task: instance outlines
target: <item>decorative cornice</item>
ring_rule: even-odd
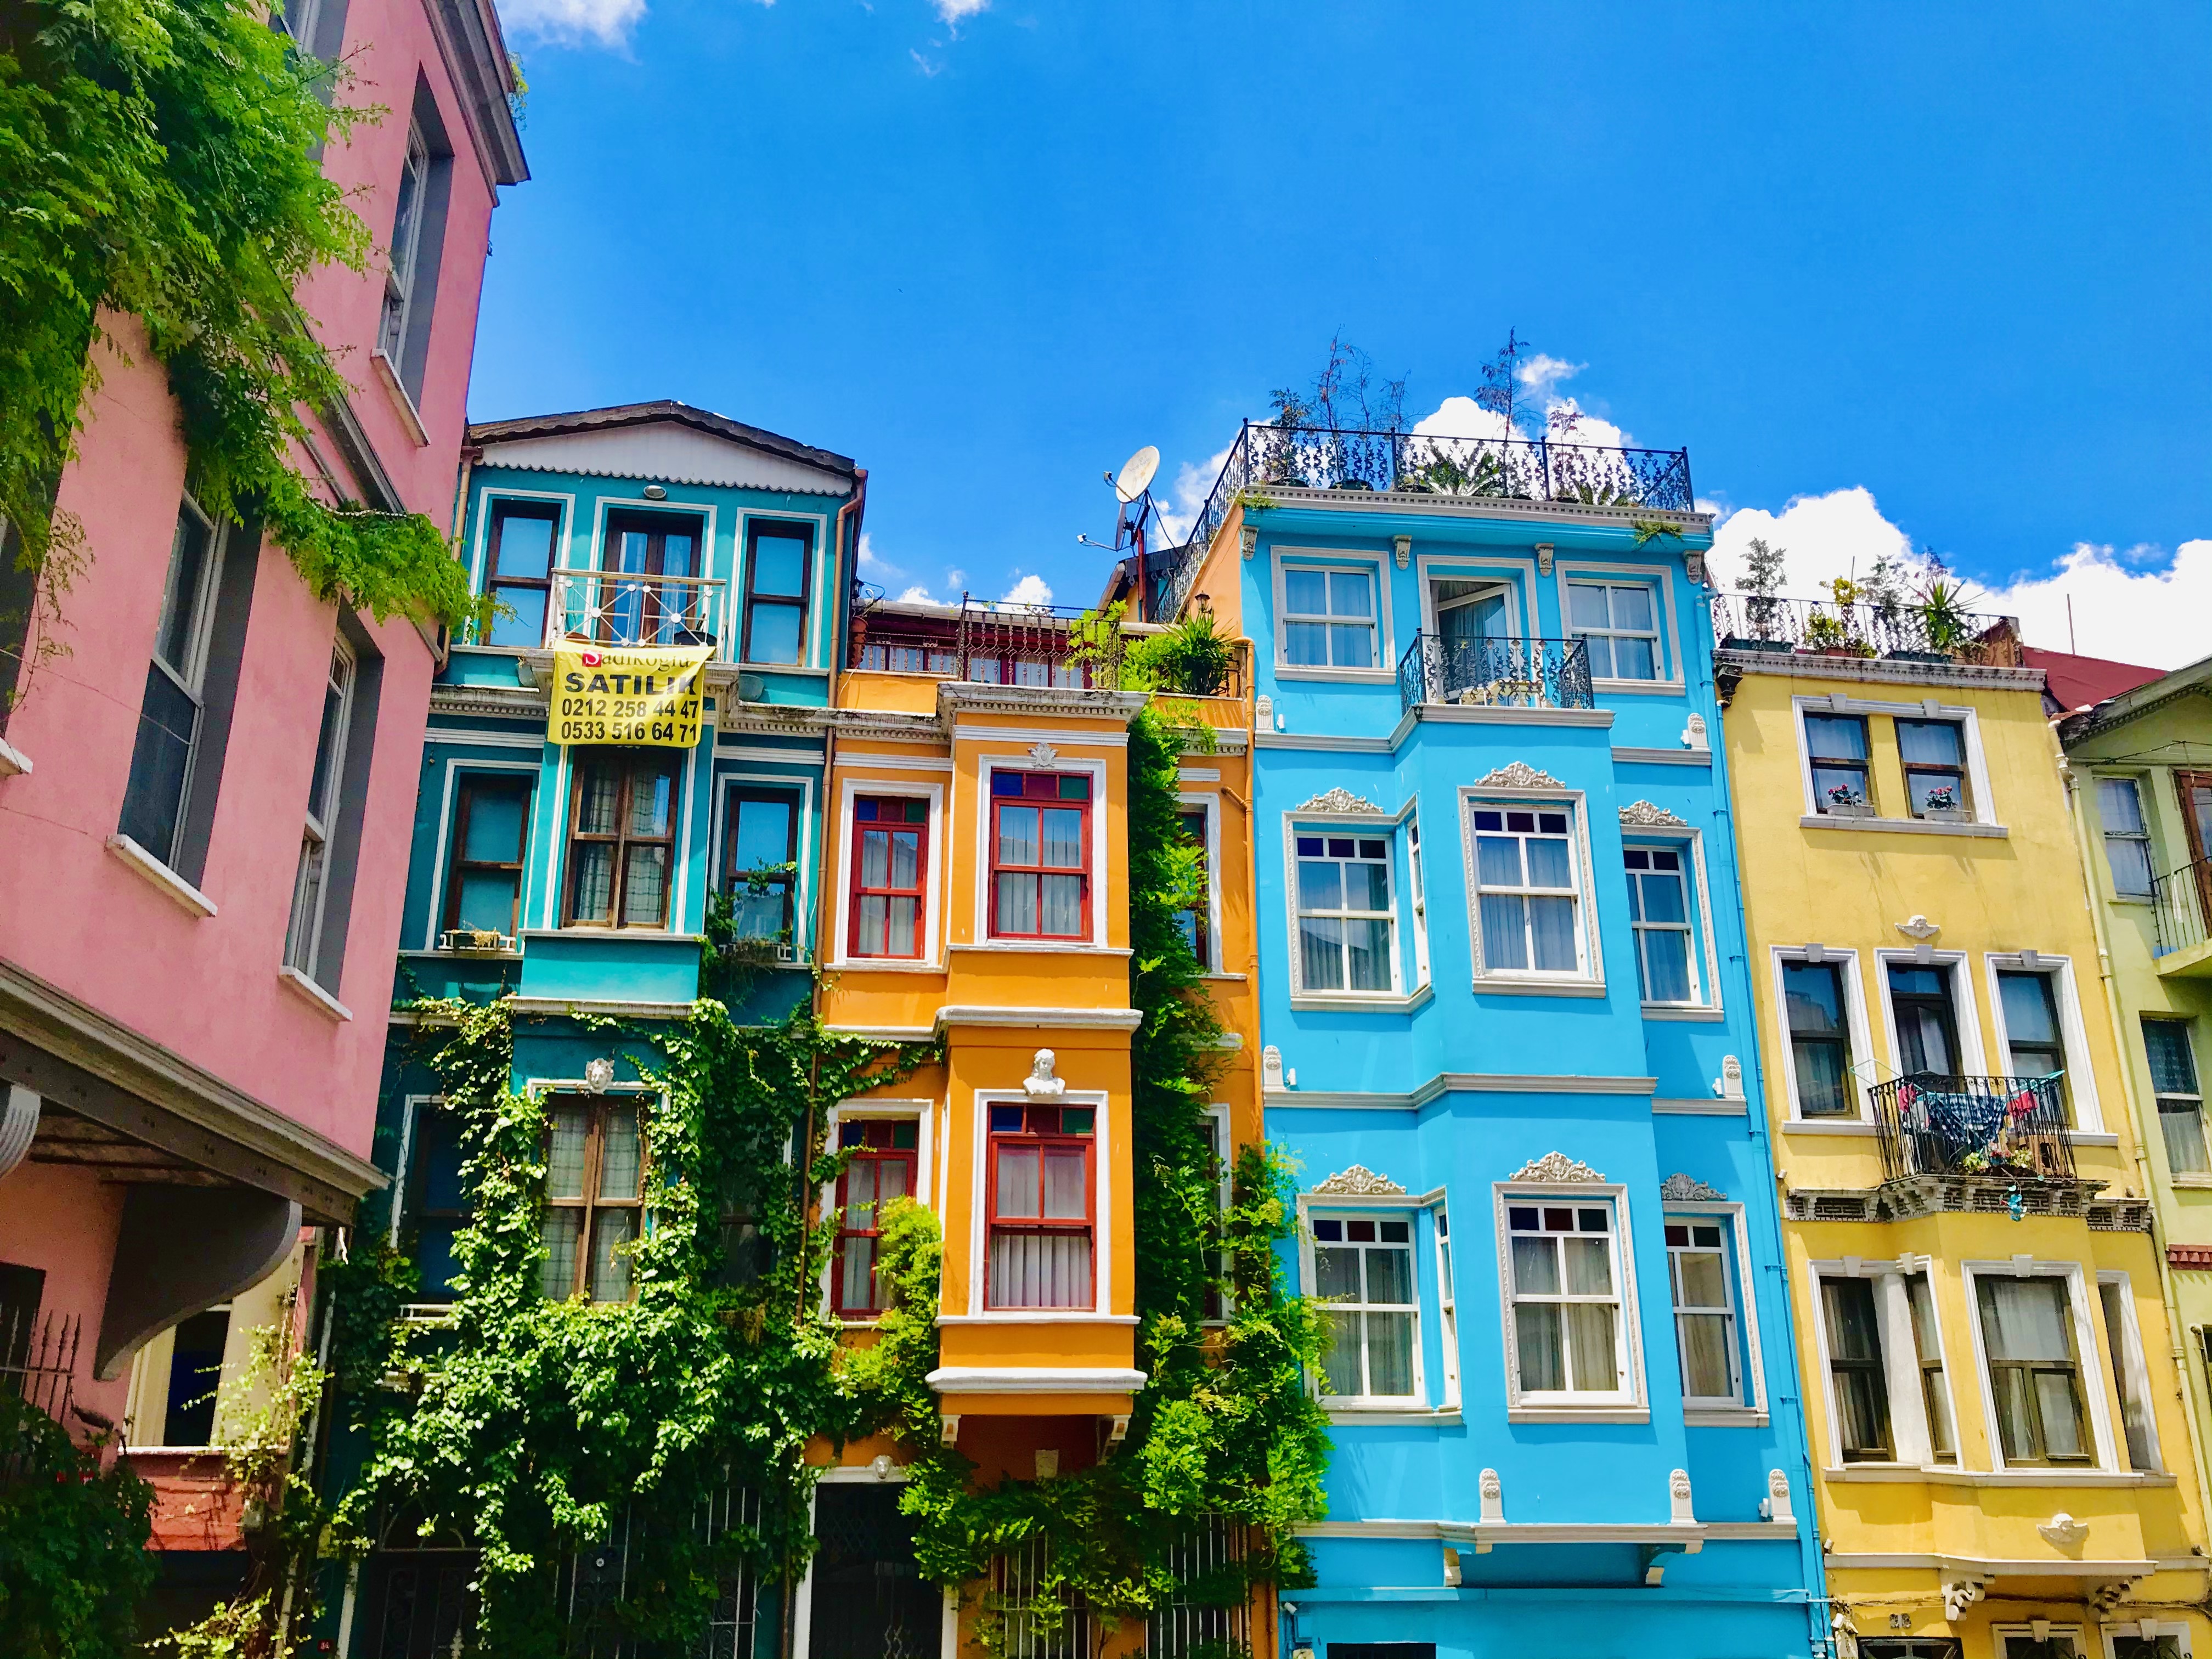
[[[1384,811],[1375,804],[1338,786],[1315,796],[1294,810],[1298,814],[1319,813],[1323,814],[1379,813]]]
[[[1568,1184],[1603,1184],[1606,1177],[1587,1164],[1571,1159],[1561,1152],[1555,1151],[1522,1166],[1510,1179],[1514,1182]]]
[[[1726,1194],[1680,1172],[1677,1172],[1666,1178],[1661,1187],[1662,1199],[1669,1202],[1708,1202],[1726,1201]]]
[[[1504,767],[1495,769],[1479,781],[1474,787],[1488,789],[1538,789],[1559,790],[1566,787],[1558,779],[1522,762],[1515,761]]]
[[[2045,679],[2043,670],[1961,664],[1924,664],[1881,659],[1838,658],[1798,653],[1773,653],[1722,648],[1714,653],[1716,667],[1808,679],[2041,691]]]
[[[1622,826],[1641,827],[1690,828],[1688,821],[1645,799],[1639,799],[1620,810],[1619,817]]]
[[[1381,1195],[1405,1195],[1406,1188],[1355,1163],[1344,1170],[1326,1179],[1311,1191],[1316,1195],[1364,1196]]]

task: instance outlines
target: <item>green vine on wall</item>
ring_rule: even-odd
[[[137,1605],[154,1578],[155,1560],[145,1547],[150,1534],[153,1488],[115,1458],[104,1436],[84,1447],[37,1407],[9,1392],[0,1391],[0,1648],[15,1659],[121,1659],[135,1651]]]
[[[0,513],[19,532],[18,566],[34,576],[36,636],[26,660],[65,651],[53,634],[61,600],[90,553],[82,525],[55,507],[55,492],[99,384],[101,347],[121,350],[112,319],[133,319],[178,398],[194,495],[210,514],[241,522],[257,516],[287,551],[313,593],[386,615],[417,611],[457,626],[473,612],[468,582],[446,538],[424,515],[364,511],[294,465],[309,431],[301,411],[332,405],[349,389],[337,362],[294,298],[302,281],[325,264],[365,271],[373,255],[369,233],[322,167],[323,149],[383,112],[338,103],[347,72],[301,54],[270,21],[266,0],[19,0],[0,21]]]

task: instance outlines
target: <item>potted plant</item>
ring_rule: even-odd
[[[1772,548],[1761,538],[1753,538],[1748,543],[1744,572],[1736,590],[1746,596],[1742,610],[1745,634],[1727,635],[1720,643],[1723,649],[1788,652],[1794,648],[1784,636],[1783,602],[1779,597],[1784,574],[1784,549]]]
[[[1822,805],[1825,815],[1837,817],[1867,817],[1874,816],[1874,809],[1863,794],[1848,785],[1840,784],[1829,787],[1825,793]]]
[[[1942,822],[1967,822],[1969,815],[1960,804],[1956,786],[1931,787],[1925,792],[1919,816],[1925,820]]]
[[[1964,584],[1944,580],[1941,565],[1922,591],[1917,612],[1931,659],[1954,660],[1975,636],[1975,619],[1966,609],[1966,598]]]

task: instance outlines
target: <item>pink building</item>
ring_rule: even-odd
[[[368,1160],[429,684],[443,645],[434,627],[319,602],[258,526],[210,523],[191,497],[176,410],[161,367],[140,349],[109,360],[58,502],[82,523],[90,565],[64,603],[60,659],[22,665],[22,622],[1,623],[0,793],[0,1364],[76,1427],[88,1413],[115,1421],[136,1447],[205,1445],[212,1427],[191,1402],[237,1345],[244,1310],[301,1321],[303,1228],[345,1224],[384,1178]],[[508,103],[513,75],[491,0],[283,0],[283,21],[303,51],[353,66],[349,100],[389,112],[325,157],[379,244],[371,271],[320,270],[300,295],[353,386],[345,401],[316,412],[313,454],[295,458],[354,503],[452,522],[481,282],[497,191],[528,176]],[[21,612],[10,545],[0,612]]]

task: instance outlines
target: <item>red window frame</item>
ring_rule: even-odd
[[[991,775],[991,805],[989,850],[989,929],[992,938],[1062,942],[1089,942],[1091,938],[1091,817],[1093,781],[1089,773],[1069,774],[994,771]],[[1079,882],[1079,931],[1065,934],[1043,932],[1044,917],[1042,883],[1044,877],[1075,875]],[[1011,864],[1002,861],[1001,818],[1008,809],[1040,809],[1037,864]],[[1042,809],[1073,810],[1079,813],[1079,863],[1073,866],[1044,864]],[[1001,926],[1000,898],[1002,877],[1030,877],[1036,884],[1037,932],[1019,932]],[[1071,786],[1082,790],[1079,799],[1065,792]]]
[[[930,802],[924,797],[860,795],[855,798],[851,830],[851,882],[847,953],[852,957],[919,961],[927,955],[927,903]],[[871,834],[891,835],[909,829],[917,836],[915,874],[912,886],[869,885],[865,881],[865,837]],[[890,949],[889,900],[910,899],[915,904],[914,949],[902,953]],[[872,896],[887,900],[879,949],[864,936],[862,926],[862,901]],[[864,809],[878,816],[863,818]],[[895,816],[883,817],[887,809]],[[891,866],[887,856],[886,874]]]
[[[882,1169],[888,1164],[904,1169],[903,1196],[916,1195],[919,1124],[915,1119],[848,1121],[840,1125],[839,1150],[851,1154],[836,1183],[837,1225],[831,1279],[832,1304],[839,1316],[871,1319],[884,1311],[886,1303],[874,1255],[881,1234]],[[869,1298],[865,1304],[849,1302],[846,1295],[846,1260],[849,1240],[870,1240]],[[851,1178],[856,1166],[871,1168],[870,1190],[877,1195],[866,1201],[871,1226],[853,1226]]]
[[[1085,1105],[999,1103],[988,1106],[985,1308],[994,1310],[1091,1310],[1097,1301],[1097,1152],[1098,1107]],[[1090,1277],[1081,1301],[1047,1304],[1003,1300],[993,1264],[997,1238],[1003,1234],[1080,1236],[1090,1246]],[[1084,1158],[1083,1217],[1003,1216],[1000,1212],[1000,1174],[1001,1149],[1033,1148],[1039,1152],[1038,1210],[1043,1210],[1043,1158],[1054,1150],[1080,1149]],[[1080,1114],[1088,1128],[1071,1131],[1063,1127],[1068,1114]]]

